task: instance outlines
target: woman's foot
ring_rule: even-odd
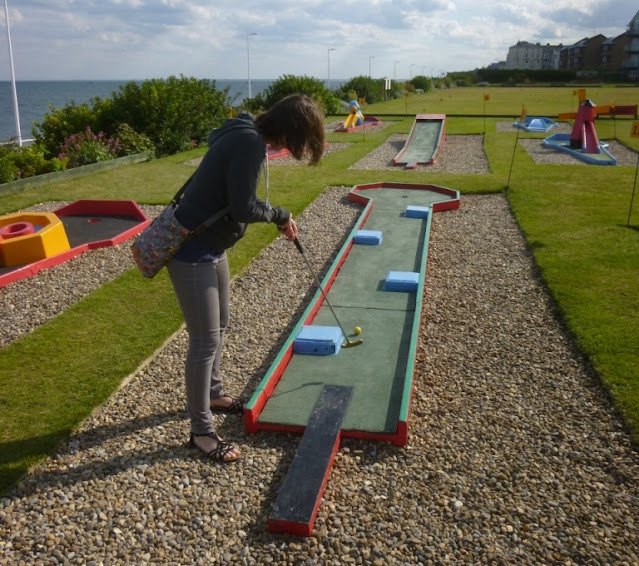
[[[190,440],[190,444],[203,452],[210,458],[226,463],[234,461],[238,459],[242,456],[241,451],[232,445],[225,442],[215,433],[211,433],[200,435],[191,433]]]
[[[235,399],[229,395],[226,395],[210,400],[210,407],[213,412],[221,412],[231,414],[236,413],[234,414],[242,413],[244,409],[245,401],[241,399]]]

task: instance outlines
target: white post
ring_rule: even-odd
[[[336,48],[328,48],[328,55],[327,53],[328,59],[328,84],[327,89],[330,90],[331,88],[330,69],[330,52],[336,50]]]
[[[248,78],[248,99],[252,99],[251,84],[251,78],[250,55],[250,36],[254,36],[259,35],[255,32],[247,33],[247,56]]]
[[[22,146],[22,140],[20,124],[19,112],[17,94],[12,49],[10,34],[9,14],[7,0],[4,0],[6,25],[8,42],[11,77],[15,121],[16,131],[16,137],[17,137],[19,146]]]

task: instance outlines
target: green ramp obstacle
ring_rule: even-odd
[[[415,116],[415,120],[404,146],[393,160],[393,165],[404,165],[406,169],[413,169],[419,164],[424,164],[429,165],[434,163],[438,152],[445,135],[445,126],[446,116],[443,114],[419,114]]]

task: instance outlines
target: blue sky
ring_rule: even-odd
[[[529,0],[525,2],[480,0],[343,0],[336,2],[319,0],[8,0],[11,38],[15,71],[17,80],[96,79],[132,80],[180,75],[219,79],[246,79],[249,54],[252,79],[274,79],[286,74],[305,75],[325,80],[330,69],[331,78],[346,79],[359,75],[405,79],[421,74],[435,75],[448,71],[472,70],[506,58],[508,47],[520,40],[565,45],[599,33],[611,38],[622,33],[639,8],[636,0]],[[4,4],[0,4],[0,80],[10,80]]]

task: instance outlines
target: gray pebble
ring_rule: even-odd
[[[183,364],[188,339],[183,328],[114,395],[87,418],[58,453],[32,470],[0,503],[0,563],[122,564],[539,564],[639,564],[639,456],[588,366],[565,335],[504,196],[463,196],[460,209],[433,216],[421,334],[417,354],[408,447],[378,442],[345,438],[336,457],[311,537],[302,540],[268,533],[268,516],[301,437],[292,434],[246,433],[240,416],[215,416],[219,433],[242,449],[245,459],[230,466],[210,463],[188,446],[188,422],[184,408]],[[232,319],[223,360],[227,390],[234,395],[251,395],[316,289],[295,248],[279,237],[232,282]],[[362,209],[346,201],[347,187],[328,187],[299,218],[300,236],[317,271],[325,273]],[[68,306],[78,298],[65,299],[74,281],[93,279],[96,257],[108,264],[110,276],[132,265],[123,247],[101,255],[95,252],[4,289],[3,310],[8,296],[25,316],[38,309],[38,287],[46,287],[59,304]],[[29,332],[33,326],[23,323],[3,343]],[[32,307],[21,309],[26,296]]]

